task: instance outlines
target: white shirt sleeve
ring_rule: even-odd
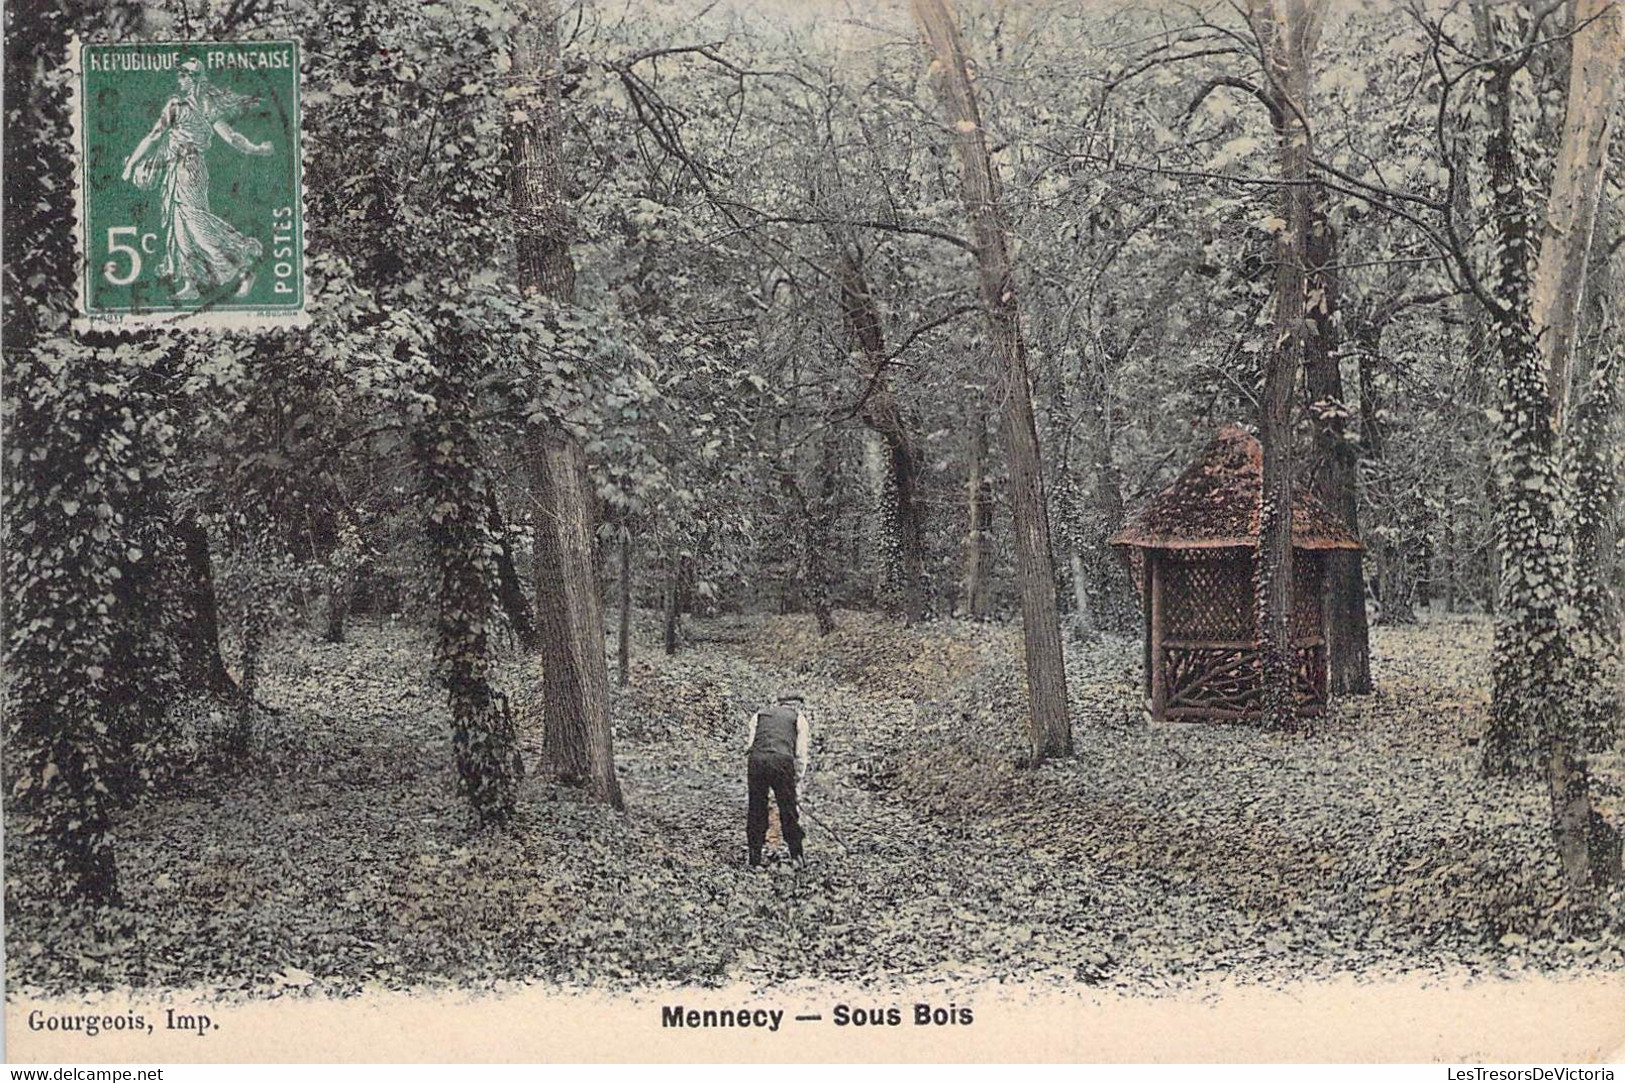
[[[804,777],[808,769],[810,748],[810,734],[811,726],[809,716],[803,711],[798,711],[797,718],[796,753],[798,772]]]

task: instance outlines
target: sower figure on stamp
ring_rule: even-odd
[[[253,264],[264,254],[260,240],[245,235],[211,211],[207,154],[216,136],[246,156],[268,156],[275,152],[271,142],[255,143],[229,125],[229,117],[259,104],[256,98],[211,85],[200,61],[193,57],[177,65],[177,93],[168,100],[153,127],[125,160],[121,176],[143,190],[158,189],[165,240],[159,275],[176,282],[176,300],[198,300],[203,293],[235,282],[237,296],[246,296],[254,283]]]
[[[802,842],[806,834],[800,825],[797,804],[797,788],[805,782],[809,765],[810,722],[803,708],[803,696],[785,692],[774,705],[765,707],[752,716],[749,729],[747,835],[750,866],[761,866],[769,816],[768,801],[770,789],[777,800],[781,829],[793,860],[803,861]]]

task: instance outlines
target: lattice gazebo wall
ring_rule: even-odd
[[[1141,584],[1146,623],[1145,689],[1149,711],[1158,720],[1188,718],[1244,720],[1260,716],[1262,675],[1254,592],[1254,550],[1242,548],[1144,550]],[[1297,701],[1301,714],[1319,713],[1326,701],[1326,637],[1324,623],[1324,573],[1321,553],[1295,549],[1291,620],[1292,643],[1297,657]]]
[[[1142,595],[1145,618],[1145,687],[1148,707],[1154,718],[1248,719],[1260,716],[1262,705],[1262,655],[1255,606],[1254,571],[1262,503],[1262,450],[1258,441],[1239,426],[1223,426],[1203,453],[1174,482],[1134,512],[1109,541],[1127,561]],[[1297,662],[1297,706],[1302,714],[1322,711],[1327,697],[1327,652],[1325,555],[1328,551],[1360,548],[1358,541],[1335,513],[1306,488],[1295,492],[1292,510],[1293,574],[1290,631]]]

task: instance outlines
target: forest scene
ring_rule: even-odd
[[[182,988],[267,998],[545,983],[598,990],[796,981],[1001,982],[1149,995],[1214,982],[1273,984],[1346,976],[1625,972],[1620,370],[1625,366],[1625,4],[1612,0],[432,0],[19,0],[4,15],[4,777],[6,977],[14,996]],[[297,41],[306,321],[274,328],[84,326],[72,42]],[[252,101],[202,93],[196,64],[123,166],[130,183],[199,184],[157,239],[183,302],[203,284],[273,287],[270,227],[195,217],[259,156],[293,154],[256,136]],[[158,136],[231,109],[209,172],[139,172]],[[797,788],[756,838],[757,754],[779,717]],[[227,252],[183,279],[186,244]]]

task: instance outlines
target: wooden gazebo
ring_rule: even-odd
[[[1127,559],[1143,601],[1145,617],[1145,685],[1148,709],[1153,719],[1241,720],[1259,717],[1261,706],[1261,657],[1255,605],[1254,574],[1262,497],[1262,449],[1258,440],[1236,425],[1223,427],[1204,452],[1173,483],[1134,512],[1109,542]],[[1297,658],[1297,700],[1300,713],[1315,714],[1324,709],[1327,692],[1324,551],[1361,548],[1342,520],[1314,495],[1300,488],[1294,497],[1291,635]]]

